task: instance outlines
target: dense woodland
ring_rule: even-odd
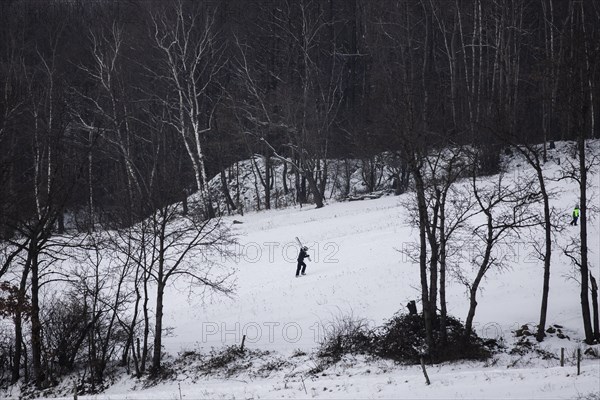
[[[2,0],[0,8],[0,237],[3,244],[0,268],[1,291],[0,314],[15,321],[0,350],[0,378],[17,381],[24,376],[40,386],[84,361],[89,367],[92,384],[102,382],[107,364],[117,359],[141,376],[149,369],[160,369],[160,323],[161,303],[156,304],[156,317],[148,315],[148,285],[157,286],[156,299],[172,276],[185,273],[214,290],[227,294],[226,273],[208,280],[186,261],[206,246],[230,240],[215,222],[224,211],[237,212],[239,200],[227,185],[234,162],[261,158],[262,208],[273,208],[272,163],[285,163],[285,194],[292,193],[297,202],[324,206],[330,160],[361,160],[364,172],[384,162],[394,173],[397,194],[411,187],[417,192],[422,271],[422,306],[428,333],[441,301],[441,318],[445,318],[444,280],[445,250],[451,230],[439,225],[448,188],[467,168],[455,158],[445,159],[444,180],[428,181],[424,156],[444,147],[476,149],[476,176],[498,172],[501,150],[513,146],[539,171],[547,155],[543,149],[553,141],[572,140],[579,144],[580,163],[575,171],[582,190],[582,245],[571,254],[580,267],[586,341],[594,342],[588,301],[584,140],[600,137],[598,123],[600,104],[600,3],[592,0],[228,0],[213,1],[83,0]],[[96,284],[81,276],[72,293],[86,293],[84,302],[76,295],[40,310],[39,290],[45,282],[67,279],[50,273],[52,266],[85,248],[85,264],[96,268]],[[119,285],[103,294],[99,284],[100,249],[109,247],[122,256]],[[549,275],[552,217],[540,172],[538,203],[544,200],[545,218],[537,222],[547,229],[544,263]],[[491,219],[495,198],[473,184],[473,206]],[[505,192],[494,193],[500,200],[525,209],[531,197]],[[207,181],[220,174],[227,205],[215,201]],[[487,244],[503,237],[502,225],[490,220]],[[177,238],[169,236],[168,222],[187,215]],[[533,222],[524,215],[512,215],[511,228],[530,226]],[[120,237],[106,244],[92,234],[109,229]],[[158,238],[161,257],[143,253]],[[477,285],[473,283],[471,301],[470,326],[475,312]],[[545,310],[543,303],[538,340],[544,339]],[[199,205],[187,205],[186,197],[197,192]],[[133,278],[135,290],[119,292]],[[483,257],[480,280],[490,267]],[[71,316],[47,310],[70,310]],[[438,346],[429,334],[430,349]],[[173,205],[183,202],[184,213]]]

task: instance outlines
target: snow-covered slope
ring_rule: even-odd
[[[403,204],[408,194],[358,202],[337,202],[318,210],[308,206],[228,217],[226,221],[238,220],[244,224],[232,224],[240,243],[236,250],[237,258],[223,261],[237,266],[237,290],[234,298],[202,299],[191,294],[182,286],[170,293],[166,313],[170,320],[167,324],[175,327],[174,336],[166,340],[167,350],[172,352],[190,349],[239,343],[243,334],[253,346],[263,349],[289,351],[299,348],[309,350],[317,345],[318,334],[328,322],[345,313],[371,320],[373,324],[379,324],[403,308],[409,300],[420,298],[418,266],[400,251],[415,246],[417,232],[409,222],[411,218]],[[490,271],[479,298],[476,320],[478,334],[483,336],[508,335],[523,324],[537,322],[542,280],[542,263],[533,255],[531,239],[525,238],[512,243],[510,256],[509,269],[502,271]],[[578,234],[578,228],[566,226],[564,231],[558,235],[554,253],[548,321],[559,323],[575,333],[581,329],[578,282],[571,278],[574,269],[559,248]],[[552,202],[558,213],[568,217],[578,200],[577,184],[568,179],[550,183],[551,190],[557,193]],[[448,289],[448,312],[464,320],[467,312],[465,286],[451,279]],[[312,260],[308,262],[307,277],[294,278],[298,246],[294,237],[299,237],[310,249]],[[591,268],[594,275],[599,276],[599,219],[593,218],[590,225]],[[564,167],[567,157],[566,144],[559,144],[545,170],[548,176],[559,177],[560,169],[557,161],[560,156]],[[507,161],[507,179],[513,179],[533,172],[516,156]],[[591,176],[592,204],[597,204],[600,174]],[[599,142],[592,142],[593,153],[597,155]],[[463,248],[467,256],[473,248]]]
[[[244,222],[233,226],[239,236],[238,260],[226,260],[237,265],[237,290],[234,298],[206,300],[191,295],[182,287],[169,293],[166,309],[167,324],[175,327],[173,336],[165,340],[166,350],[173,353],[240,343],[244,334],[248,347],[290,354],[297,348],[307,352],[316,347],[329,322],[343,315],[367,318],[374,327],[404,308],[409,300],[419,298],[418,267],[399,251],[414,245],[417,233],[409,223],[410,217],[402,204],[407,198],[388,196],[380,199],[357,202],[332,203],[320,210],[308,207],[247,214],[233,218]],[[435,367],[433,374],[434,387],[411,392],[407,397],[502,397],[561,397],[600,390],[600,360],[585,361],[586,376],[574,377],[572,369],[543,369],[550,363],[542,361],[537,369],[533,360],[526,370],[507,371],[505,363],[493,368],[458,366]],[[530,239],[523,238],[512,245],[512,259],[505,271],[490,271],[479,295],[475,327],[478,334],[485,337],[501,338],[508,343],[513,342],[513,331],[525,324],[534,325],[539,317],[543,265],[532,253]],[[570,355],[581,343],[582,334],[578,284],[569,261],[559,249],[578,234],[578,228],[568,226],[557,236],[552,271],[548,323],[562,325],[571,340],[550,340],[541,346],[556,355],[563,346]],[[558,213],[568,217],[578,198],[577,185],[569,179],[549,183],[557,194],[552,202]],[[464,320],[467,313],[465,286],[451,279],[448,289],[448,312]],[[547,176],[558,177],[569,158],[568,145],[563,143],[551,152],[545,171]],[[336,398],[345,396],[378,397],[372,385],[376,380],[364,376],[352,381],[353,390],[328,396]],[[312,257],[305,277],[295,278],[296,236],[309,246]],[[591,272],[600,277],[599,243],[600,237],[598,219],[593,217],[590,227]],[[392,390],[381,389],[381,396],[400,396],[405,379],[413,380],[416,369],[396,370],[390,377]],[[510,180],[533,172],[517,156],[506,161]],[[275,379],[259,383],[272,388],[247,390],[255,396],[280,396],[273,388],[282,383]],[[598,204],[600,174],[591,176],[591,204]],[[591,154],[598,154],[599,142],[591,142]],[[520,391],[514,381],[527,382]],[[335,379],[322,386],[339,384]],[[328,397],[320,389],[319,396]]]
[[[234,298],[203,298],[180,282],[169,288],[165,301],[165,326],[172,327],[172,334],[164,339],[165,351],[173,356],[188,351],[207,353],[211,349],[240,343],[244,334],[246,348],[271,352],[264,364],[281,362],[282,367],[271,373],[254,373],[252,368],[242,369],[232,376],[197,376],[192,372],[178,375],[175,381],[144,389],[133,379],[125,378],[102,395],[78,398],[103,399],[302,398],[600,398],[600,359],[586,356],[582,365],[582,374],[577,377],[573,356],[578,348],[584,349],[578,283],[573,277],[573,267],[559,249],[579,233],[576,227],[567,226],[557,237],[552,267],[548,323],[561,325],[569,339],[550,338],[541,345],[542,349],[557,356],[564,347],[568,365],[561,368],[557,360],[531,356],[502,354],[487,362],[469,362],[430,366],[428,371],[433,385],[425,386],[420,367],[399,366],[387,361],[351,357],[317,375],[304,374],[318,362],[311,356],[330,321],[345,315],[368,319],[372,326],[379,325],[398,311],[402,311],[409,300],[418,300],[420,294],[418,268],[401,250],[413,247],[418,233],[410,223],[411,216],[403,205],[411,194],[353,202],[333,202],[320,210],[309,206],[251,213],[224,218],[238,236],[237,256],[221,261],[236,268],[237,289]],[[480,336],[500,339],[510,348],[515,344],[514,331],[525,324],[535,325],[538,321],[542,283],[542,263],[532,255],[529,239],[524,238],[511,246],[514,253],[507,269],[490,271],[479,293],[475,329]],[[551,181],[550,186],[557,194],[551,202],[557,211],[567,217],[578,200],[577,185],[571,180]],[[450,278],[447,297],[449,313],[464,320],[468,308],[465,286]],[[596,217],[589,224],[590,265],[592,274],[600,278],[600,225]],[[305,277],[295,278],[297,236],[310,248],[311,259]],[[567,144],[560,144],[545,167],[546,175],[557,177],[568,159]],[[516,156],[507,160],[508,180],[533,172]],[[600,174],[590,176],[592,204],[598,205]],[[590,142],[591,154],[600,154],[600,142]]]

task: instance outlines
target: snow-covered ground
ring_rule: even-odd
[[[307,379],[304,383],[298,378],[286,382],[282,379],[271,378],[260,381],[246,381],[238,379],[199,382],[194,385],[181,384],[181,398],[196,399],[244,399],[277,398],[368,399],[378,398],[397,399],[447,399],[451,398],[468,399],[533,399],[582,398],[597,399],[599,370],[596,365],[587,368],[582,375],[578,376],[559,367],[546,368],[488,369],[466,366],[460,368],[440,367],[432,368],[429,372],[433,381],[429,387],[424,384],[423,376],[419,368],[394,368],[367,372],[368,368],[344,369],[337,375]],[[179,386],[173,383],[153,390],[113,395],[111,390],[105,395],[92,398],[113,399],[123,398],[132,399],[179,399]]]
[[[237,256],[221,261],[236,268],[237,289],[233,298],[202,298],[180,281],[170,288],[165,298],[165,325],[173,331],[164,341],[165,351],[173,356],[187,352],[208,353],[211,349],[240,343],[244,334],[246,348],[269,352],[261,362],[231,374],[199,376],[193,373],[193,362],[189,374],[181,373],[172,381],[145,388],[133,378],[123,378],[101,395],[78,397],[82,399],[162,399],[355,398],[506,398],[520,399],[541,398],[600,398],[600,359],[585,355],[578,377],[574,357],[578,348],[584,350],[578,282],[573,277],[573,267],[559,249],[578,233],[578,228],[569,226],[557,236],[551,274],[548,324],[560,324],[569,339],[548,338],[540,348],[558,357],[562,346],[568,362],[561,368],[557,359],[503,353],[486,362],[466,362],[428,366],[431,385],[426,387],[420,366],[398,366],[392,362],[347,356],[339,363],[316,375],[305,374],[319,362],[312,354],[330,321],[346,315],[367,319],[373,327],[379,325],[398,311],[404,311],[408,300],[419,300],[419,267],[400,251],[413,246],[417,234],[404,205],[409,194],[363,201],[332,203],[321,209],[308,206],[245,214],[224,218],[238,236]],[[514,331],[525,324],[535,325],[538,321],[542,283],[542,262],[532,256],[530,238],[513,242],[509,269],[489,271],[479,294],[474,328],[479,336],[501,339],[510,350],[515,342]],[[551,202],[559,212],[567,217],[578,200],[577,185],[569,179],[550,183],[558,194]],[[450,278],[447,296],[449,314],[465,320],[468,304],[464,285]],[[589,227],[589,239],[591,272],[600,279],[600,229],[598,219],[593,218]],[[312,260],[308,261],[307,276],[294,278],[298,248],[296,236],[309,246]],[[559,146],[546,166],[547,176],[556,176],[568,156]],[[531,173],[524,163],[512,160],[508,177]],[[592,204],[598,205],[600,174],[591,176]],[[281,367],[267,373],[269,364],[277,364]],[[593,142],[594,153],[599,154],[599,142]],[[466,246],[460,250],[468,254],[474,250]]]

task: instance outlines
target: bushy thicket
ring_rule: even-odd
[[[0,388],[9,381],[10,377],[10,373],[12,366],[11,362],[13,341],[12,332],[5,326],[0,326]]]
[[[370,330],[366,320],[349,316],[342,316],[337,318],[329,324],[319,348],[317,355],[322,358],[326,358],[334,362],[338,361],[344,354],[366,354],[372,352],[376,338],[372,330]]]
[[[348,317],[337,318],[332,324],[320,346],[317,355],[332,363],[340,360],[344,354],[365,354],[389,359],[408,364],[419,363],[422,356],[429,361],[438,362],[466,359],[484,359],[489,358],[497,345],[494,340],[484,340],[473,333],[467,338],[465,334],[464,325],[456,318],[448,316],[446,323],[446,342],[442,343],[440,335],[440,326],[439,319],[435,319],[433,329],[435,348],[427,349],[423,317],[419,315],[402,314],[398,313],[381,326],[371,330],[365,320]]]
[[[380,356],[398,361],[412,363],[419,362],[421,355],[434,361],[438,362],[465,359],[485,359],[489,357],[496,345],[494,340],[483,340],[473,333],[466,339],[464,325],[457,319],[449,315],[446,320],[446,343],[442,343],[440,335],[440,323],[439,318],[434,320],[433,329],[434,342],[436,347],[432,349],[427,349],[424,323],[422,315],[397,314],[380,328],[375,335],[375,353]]]

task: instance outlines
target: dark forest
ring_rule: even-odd
[[[322,205],[317,164],[336,158],[367,159],[383,151],[406,152],[405,140],[414,148],[468,143],[495,152],[506,136],[533,143],[598,136],[598,72],[600,9],[595,1],[509,0],[440,1],[347,0],[275,1],[14,1],[0,3],[0,144],[0,181],[3,189],[0,204],[0,220],[5,231],[22,219],[40,213],[45,203],[72,213],[80,229],[98,221],[120,225],[138,220],[157,204],[182,200],[191,191],[204,190],[204,182],[236,161],[257,153],[268,159],[278,156],[294,160],[301,180],[307,180],[299,194]]]

